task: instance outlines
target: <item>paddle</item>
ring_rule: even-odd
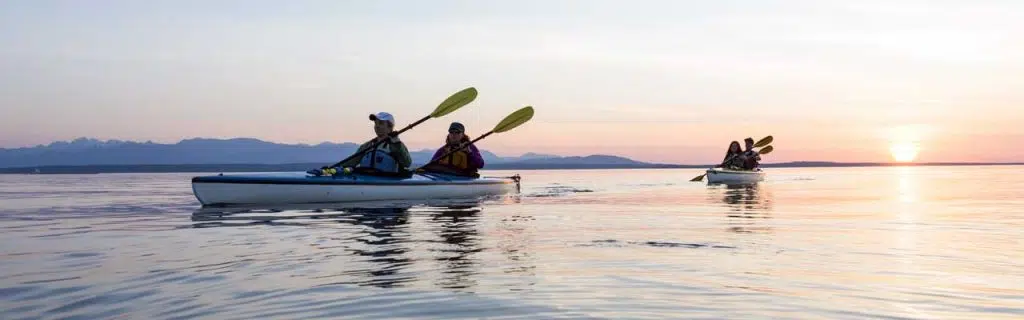
[[[508,131],[521,125],[533,118],[534,110],[532,106],[526,106],[508,115],[501,121],[490,131],[472,140],[468,143],[463,144],[461,147],[454,150],[450,150],[437,159],[442,159],[475,143],[494,133],[500,133]],[[415,171],[420,171],[429,165],[434,164],[437,160],[433,160],[416,169]]]
[[[773,136],[769,135],[756,142],[753,147],[755,148],[765,146],[770,144],[773,140]],[[768,146],[762,150],[756,151],[760,154],[764,154],[769,153],[773,150],[772,146]],[[706,172],[690,180],[694,182],[703,180],[706,174]]]
[[[391,134],[396,136],[431,118],[438,118],[446,115],[474,101],[479,92],[473,87],[469,87],[453,94],[443,101],[437,107],[432,113],[394,133]],[[352,159],[362,156],[364,153],[374,149],[387,139],[381,140],[373,139],[374,143],[367,148],[358,151],[354,154],[330,166],[331,168],[336,167]]]

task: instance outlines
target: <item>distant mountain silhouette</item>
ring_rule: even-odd
[[[358,147],[357,143],[284,144],[270,142],[249,138],[219,139],[200,138],[186,139],[174,144],[112,140],[104,141],[88,138],[81,138],[70,141],[60,141],[28,148],[0,149],[0,168],[66,166],[194,165],[233,165],[326,164],[333,163],[355,152]],[[578,165],[591,167],[600,166],[642,167],[655,165],[615,156],[597,155],[582,157],[562,157],[554,155],[527,153],[518,157],[500,157],[489,151],[480,150],[489,168],[507,166],[518,163],[531,167],[544,167],[550,165],[558,167]],[[433,149],[410,150],[414,165],[428,162],[434,153]]]
[[[60,141],[28,148],[0,149],[0,173],[101,173],[124,172],[226,172],[263,171],[302,171],[333,163],[353,153],[358,147],[357,143],[282,144],[247,138],[223,139],[193,138],[170,144],[113,140],[103,141],[87,138],[81,138],[70,141]],[[545,154],[527,153],[517,157],[501,157],[485,150],[480,150],[487,163],[485,169],[620,169],[643,168],[707,168],[714,164],[658,164],[637,161],[623,157],[608,155],[573,156],[565,157]],[[917,166],[984,165],[1024,165],[1024,163],[920,163],[904,164],[882,163],[844,163],[820,161],[799,161],[782,163],[762,163],[764,168],[805,167]],[[414,167],[426,163],[435,151],[431,149],[411,151]]]
[[[68,142],[55,142],[48,145],[30,148],[0,149],[0,167],[46,166],[59,165],[113,165],[158,164],[269,163],[321,162],[327,159],[337,158],[343,153],[356,149],[358,145],[351,143],[323,143],[316,145],[294,145],[280,144],[245,138],[229,139],[206,139],[200,138],[183,140],[175,144],[161,144],[150,142],[102,141],[94,139],[81,138]]]
[[[685,166],[670,164],[656,164],[637,161],[623,157],[608,155],[592,155],[581,157],[577,156],[561,157],[538,157],[509,162],[487,165],[492,169],[594,169],[617,168],[676,168]]]

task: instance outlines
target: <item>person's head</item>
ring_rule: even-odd
[[[448,130],[448,134],[446,139],[446,143],[451,144],[455,144],[462,141],[469,140],[465,133],[464,125],[458,122],[452,122]]]
[[[737,141],[732,141],[729,146],[728,153],[739,153],[743,151],[739,142]]]
[[[394,130],[394,126],[395,122],[394,117],[390,113],[384,112],[378,112],[380,113],[370,115],[369,119],[374,122],[374,131],[378,137],[382,137],[390,133]]]
[[[749,138],[744,139],[746,150],[750,150],[752,149],[754,145],[754,141],[752,138],[748,137]]]

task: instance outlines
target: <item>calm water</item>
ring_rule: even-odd
[[[792,318],[1023,319],[1024,315],[1024,167],[923,167],[911,168],[770,169],[768,180],[755,186],[716,186],[686,181],[701,172],[695,170],[520,171],[524,185],[521,195],[482,202],[440,202],[424,205],[378,203],[240,211],[201,210],[192,195],[187,174],[122,174],[67,176],[0,176],[0,319],[216,319],[545,318],[652,319],[677,318]]]

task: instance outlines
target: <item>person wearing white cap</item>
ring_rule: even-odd
[[[370,173],[403,174],[407,173],[412,162],[411,156],[407,148],[394,131],[395,121],[393,116],[385,111],[369,115],[369,120],[374,121],[375,140],[365,143],[359,147],[359,151],[365,150],[377,141],[384,141],[371,151],[367,151],[362,157],[350,160],[341,164],[342,167],[351,168],[358,172]]]

